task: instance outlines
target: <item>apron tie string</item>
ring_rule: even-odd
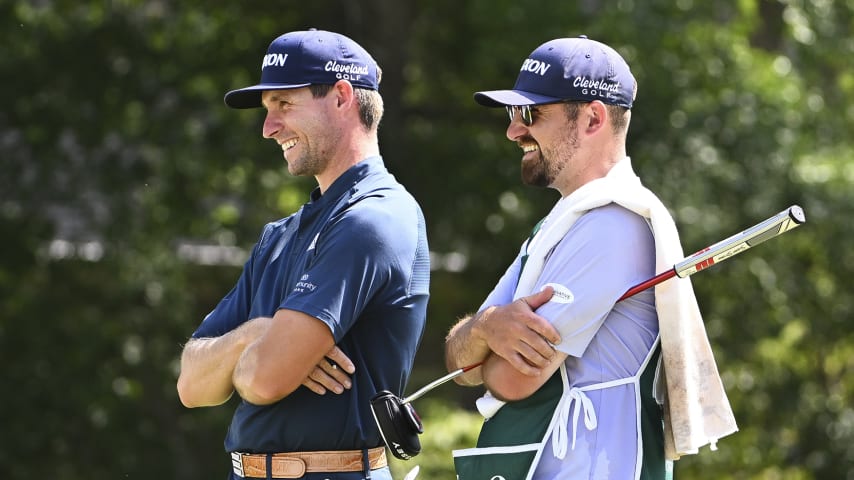
[[[598,422],[594,406],[585,391],[599,390],[632,383],[637,383],[640,377],[640,373],[633,376],[580,387],[571,387],[566,395],[561,399],[557,409],[557,423],[552,432],[553,452],[556,458],[564,459],[567,451],[568,437],[569,414],[572,409],[572,422],[571,426],[573,431],[571,449],[575,448],[579,415],[584,412],[584,423],[587,429],[592,431],[597,428]]]
[[[580,414],[584,412],[584,421],[585,427],[589,430],[593,430],[597,428],[598,422],[593,404],[584,391],[576,387],[573,387],[558,407],[558,419],[556,427],[553,431],[553,453],[556,458],[563,459],[566,455],[568,443],[568,436],[569,414],[572,409],[572,439],[571,448],[574,450],[576,442],[578,422]]]

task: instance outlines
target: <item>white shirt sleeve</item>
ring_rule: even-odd
[[[581,356],[618,299],[631,287],[655,276],[655,246],[651,228],[643,217],[615,204],[610,204],[590,211],[580,217],[550,254],[535,287],[536,291],[551,283],[556,293],[549,302],[538,308],[537,313],[551,321],[561,334],[562,340],[556,349],[576,357]]]

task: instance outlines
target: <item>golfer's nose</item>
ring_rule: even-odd
[[[262,136],[265,138],[273,138],[281,131],[282,127],[282,123],[275,113],[268,111],[263,124],[262,131]]]

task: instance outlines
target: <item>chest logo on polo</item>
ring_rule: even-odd
[[[550,300],[552,302],[564,304],[570,304],[574,302],[574,295],[572,291],[567,287],[560,284],[554,283],[548,283],[542,288],[548,287],[552,287],[554,291],[552,296]]]
[[[296,284],[292,292],[297,293],[312,292],[318,287],[310,281],[308,274],[304,274]]]

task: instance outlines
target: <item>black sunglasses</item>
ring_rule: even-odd
[[[561,100],[561,101],[532,105],[510,105],[504,106],[511,122],[516,118],[517,111],[524,125],[529,127],[534,123],[533,110],[537,106],[559,103],[590,103],[586,101],[570,100]]]
[[[531,109],[531,105],[523,105],[519,106],[513,105],[504,106],[509,116],[510,122],[514,120],[517,112],[518,112],[522,121],[525,126],[531,126],[533,123],[533,117]]]

